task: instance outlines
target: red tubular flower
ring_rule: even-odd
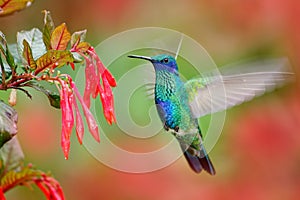
[[[61,139],[61,144],[66,161],[68,158],[68,156],[70,148],[70,138],[66,137],[67,133],[68,134],[65,129],[63,124],[62,128]]]
[[[111,73],[106,69],[105,69],[103,73],[103,75],[105,78],[106,79],[107,79],[110,86],[112,87],[116,87],[116,85],[117,85],[115,80]]]
[[[73,81],[71,84],[71,85],[75,94],[82,106],[84,114],[86,118],[88,124],[89,130],[92,135],[97,142],[100,142],[98,127],[97,123],[89,109],[85,103],[78,90]]]
[[[76,52],[82,56],[85,60],[86,65],[85,72],[85,88],[83,98],[80,94],[76,86],[69,75],[60,75],[58,78],[60,92],[62,115],[62,130],[61,143],[66,160],[68,157],[70,146],[70,137],[74,124],[74,113],[75,111],[76,125],[76,133],[79,143],[82,144],[84,132],[84,127],[82,118],[80,114],[76,99],[80,102],[88,125],[89,131],[97,142],[100,142],[98,127],[97,123],[89,109],[90,107],[90,99],[91,97],[95,99],[99,94],[102,104],[104,115],[107,121],[110,125],[116,121],[114,110],[114,101],[111,87],[115,87],[117,85],[115,80],[111,73],[107,70],[96,53],[93,47],[91,47],[88,43],[79,41],[72,46],[71,52]],[[65,76],[64,80],[60,79]],[[75,65],[71,65],[73,69]],[[75,109],[73,112],[73,105]]]
[[[60,102],[62,113],[62,128],[61,139],[61,143],[65,157],[65,159],[68,159],[68,157],[70,146],[70,135],[71,135],[74,124],[73,104],[74,100],[73,99],[73,93],[69,86],[68,82],[67,82],[63,80],[59,79],[59,82],[61,86],[60,95]],[[73,81],[70,78],[69,81]]]
[[[114,112],[114,108],[113,101],[114,103],[111,87],[115,87],[117,85],[115,80],[113,76],[111,74],[105,67],[96,53],[94,49],[95,48],[90,47],[86,53],[90,56],[88,57],[84,56],[87,64],[93,63],[94,67],[94,74],[97,74],[96,79],[96,84],[93,82],[96,87],[94,91],[90,91],[91,94],[95,94],[95,95],[91,97],[96,98],[97,94],[99,93],[102,104],[104,115],[108,123],[111,124],[116,121]],[[102,80],[102,86],[100,83],[101,78]]]
[[[83,109],[84,114],[89,128],[89,130],[92,135],[97,142],[100,142],[98,127],[97,123],[81,95],[80,94],[75,84],[72,80],[70,76],[66,75],[60,75],[65,77],[67,80],[57,79],[60,84],[60,101],[62,113],[62,123],[61,144],[66,160],[68,156],[70,148],[70,137],[74,124],[74,112],[75,112],[76,126],[76,133],[79,143],[82,144],[83,137],[84,133],[84,126],[82,118],[77,103],[76,96],[79,101]],[[73,111],[74,106],[75,111]]]
[[[0,200],[6,200],[6,199],[3,192],[2,188],[0,186]]]
[[[74,116],[73,105],[75,109],[76,129],[76,134],[79,142],[81,145],[84,133],[84,127],[82,118],[77,104],[76,97],[79,101],[82,107],[90,132],[96,141],[100,142],[98,127],[96,121],[79,92],[75,84],[70,76],[66,75],[61,75],[66,77],[67,80],[57,79],[61,86],[60,91],[60,104],[62,112],[62,122],[61,145],[66,159],[68,159],[70,148],[70,137],[73,129],[74,123]]]
[[[102,90],[100,90],[100,95],[104,112],[104,115],[107,120],[109,124],[113,124],[111,123],[116,121],[115,120],[113,105],[113,97],[111,88],[109,87],[109,83],[107,79],[105,78],[102,79],[104,89]],[[98,89],[102,89],[102,88],[100,88]]]
[[[39,178],[36,178],[34,181],[36,185],[40,188],[43,193],[44,193],[48,200],[63,200],[65,199],[64,196],[62,189],[57,181],[51,177],[50,177],[45,174],[41,174],[43,175]]]
[[[78,107],[74,94],[73,96],[73,102],[76,114],[76,133],[79,143],[82,144],[82,141],[84,133],[84,126],[83,121]]]
[[[96,91],[97,84],[96,83],[98,82],[97,77],[95,73],[95,70],[93,65],[90,61],[86,59],[87,64],[86,66],[85,73],[86,83],[84,93],[84,101],[88,108],[90,108],[90,95],[91,97],[91,94],[94,99],[97,95],[95,91]]]

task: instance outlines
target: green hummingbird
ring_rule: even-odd
[[[221,74],[213,74],[203,77],[194,79],[184,82],[180,77],[176,60],[172,55],[161,54],[151,57],[136,55],[130,55],[127,57],[142,59],[149,61],[153,64],[155,71],[155,81],[154,92],[156,108],[165,130],[170,132],[175,136],[179,143],[184,155],[193,171],[199,173],[203,170],[214,176],[216,171],[203,145],[203,137],[198,122],[198,118],[213,113],[224,110],[248,100],[263,93],[267,90],[274,88],[277,84],[283,82],[293,74],[280,68],[284,66],[283,62],[268,62],[261,64],[255,68],[260,70],[255,72],[239,73],[226,73],[226,70],[220,70]]]

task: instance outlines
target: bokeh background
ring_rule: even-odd
[[[28,162],[46,171],[49,170],[60,182],[65,192],[66,199],[78,200],[85,199],[211,199],[299,199],[300,193],[300,96],[299,92],[300,58],[300,2],[296,0],[184,0],[124,0],[67,0],[63,1],[55,0],[37,1],[28,9],[0,19],[0,28],[6,35],[9,42],[14,42],[17,31],[34,27],[42,28],[43,21],[41,11],[45,9],[50,10],[56,25],[66,22],[70,31],[80,30],[84,28],[88,30],[87,41],[95,45],[112,35],[135,27],[155,26],[173,29],[184,33],[193,38],[205,47],[218,66],[253,57],[288,56],[296,74],[296,81],[276,91],[234,108],[228,111],[224,130],[216,146],[210,154],[218,174],[212,177],[204,173],[196,175],[188,167],[183,157],[168,167],[155,172],[144,174],[129,174],[110,169],[97,161],[73,138],[69,161],[64,160],[60,145],[60,111],[49,106],[45,96],[35,93],[33,100],[29,100],[23,94],[19,94],[19,101],[16,108],[19,113],[19,138]],[[7,193],[7,199],[44,199],[42,193],[36,188],[19,187]],[[1,98],[5,99],[9,94],[1,92]]]

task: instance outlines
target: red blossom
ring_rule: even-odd
[[[76,117],[76,133],[79,143],[82,144],[82,142],[84,131],[84,126],[82,118],[80,113],[79,110],[76,100],[74,95],[73,94],[74,109],[75,107]]]
[[[60,105],[62,112],[62,121],[61,144],[66,160],[68,156],[70,148],[70,138],[74,125],[74,113],[75,111],[76,129],[76,133],[79,143],[82,144],[84,129],[83,121],[77,104],[77,99],[81,105],[88,125],[89,131],[97,142],[100,142],[98,127],[97,123],[89,109],[90,107],[90,101],[91,97],[95,99],[99,95],[100,97],[105,118],[110,125],[116,121],[114,110],[114,100],[111,87],[115,87],[117,85],[115,80],[111,73],[107,70],[93,48],[87,43],[78,41],[73,46],[71,51],[79,53],[84,58],[86,67],[85,70],[85,78],[86,78],[83,98],[81,95],[72,79],[69,75],[61,75],[51,80],[56,80],[58,83],[58,87],[60,91]],[[74,67],[74,63],[69,63],[73,69]]]
[[[6,200],[5,195],[4,197],[4,193],[1,187],[0,188],[0,200]]]
[[[86,84],[87,82],[85,93],[84,95],[86,104],[89,105],[90,97],[95,98],[97,97],[97,93],[98,95],[99,93],[102,104],[104,115],[108,123],[111,124],[116,121],[114,111],[114,103],[112,91],[111,87],[115,87],[117,85],[115,80],[113,76],[111,74],[105,67],[100,59],[96,53],[93,47],[91,47],[85,52],[89,55],[85,57],[85,55],[81,53],[84,58],[85,58],[87,66],[88,65],[89,66],[88,73],[86,73]],[[87,87],[90,84],[95,85],[92,87]],[[100,83],[101,78],[102,80],[102,86]]]
[[[84,126],[81,114],[80,113],[77,101],[78,100],[82,107],[90,132],[96,141],[100,142],[98,126],[95,119],[92,114],[78,90],[78,89],[72,79],[69,75],[61,75],[58,79],[60,94],[60,101],[62,113],[62,123],[61,144],[66,160],[68,158],[70,147],[70,138],[74,125],[74,113],[75,111],[76,129],[76,134],[79,142],[81,145],[84,133]]]
[[[60,75],[50,80],[58,81],[60,93],[60,105],[62,112],[62,121],[61,144],[66,160],[68,157],[70,146],[70,137],[74,124],[74,113],[75,111],[76,127],[76,133],[79,143],[82,144],[84,129],[83,121],[77,104],[77,99],[81,105],[88,125],[89,131],[97,142],[100,142],[98,127],[97,123],[89,109],[91,104],[90,101],[91,97],[95,99],[99,94],[101,101],[103,110],[106,120],[110,125],[116,121],[114,110],[114,100],[111,87],[116,87],[116,82],[112,74],[108,71],[91,45],[87,42],[81,41],[82,37],[78,37],[76,41],[72,45],[70,52],[76,52],[84,58],[85,62],[85,86],[83,98],[69,75]],[[72,69],[75,67],[72,59],[68,59],[67,63],[71,65]],[[59,29],[59,27],[57,32],[61,33],[66,29]],[[66,37],[65,43],[69,42],[70,37]],[[53,40],[57,40],[59,38],[54,38]],[[67,36],[70,35],[66,33]]]
[[[100,82],[99,81],[96,76],[93,64],[88,60],[86,62],[86,66],[85,73],[86,83],[84,93],[84,101],[87,106],[90,107],[90,98],[91,94],[94,98],[97,96],[96,88],[98,84],[94,84],[96,83]]]
[[[41,177],[34,179],[35,184],[40,188],[43,193],[44,193],[48,200],[63,200],[65,199],[64,196],[62,189],[59,184],[54,178],[50,177],[45,174],[42,174]]]
[[[87,106],[83,100],[83,99],[73,81],[71,84],[75,93],[75,94],[82,106],[84,114],[86,118],[88,124],[89,130],[92,135],[96,141],[100,142],[100,140],[98,130],[98,126],[95,119],[94,118],[92,114]]]
[[[34,169],[30,163],[28,166],[18,168],[18,170],[14,171],[9,171],[3,174],[2,175],[1,179],[0,194],[0,200],[5,200],[5,198],[4,193],[17,186],[31,186],[32,184],[36,184],[44,194],[48,200],[64,200],[64,194],[62,189],[59,183],[52,177],[50,175],[43,172],[39,170]]]
[[[96,53],[93,47],[89,46],[89,44],[84,42],[76,42],[73,47],[71,51],[79,53],[85,60],[86,64],[85,72],[86,84],[84,92],[84,96],[83,99],[85,104],[89,109],[90,105],[90,99],[91,97],[95,99],[99,93],[102,104],[104,115],[108,123],[111,124],[116,121],[114,111],[114,101],[111,87],[115,87],[117,84],[114,78],[111,73],[107,70],[97,54]],[[102,86],[100,81],[102,80]]]
[[[60,102],[62,114],[62,128],[61,139],[61,143],[66,160],[67,158],[68,160],[68,155],[70,147],[70,137],[74,123],[74,119],[72,106],[72,102],[73,96],[68,84],[64,81],[60,79],[59,78],[59,82],[61,86],[60,95]]]

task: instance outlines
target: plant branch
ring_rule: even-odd
[[[5,84],[6,78],[6,74],[4,66],[2,61],[1,54],[0,57],[0,61],[2,76],[2,86],[5,90],[6,88],[6,82]]]
[[[25,93],[26,94],[28,98],[32,99],[32,95],[26,90],[22,88],[18,87],[11,87],[13,88],[21,91]]]

